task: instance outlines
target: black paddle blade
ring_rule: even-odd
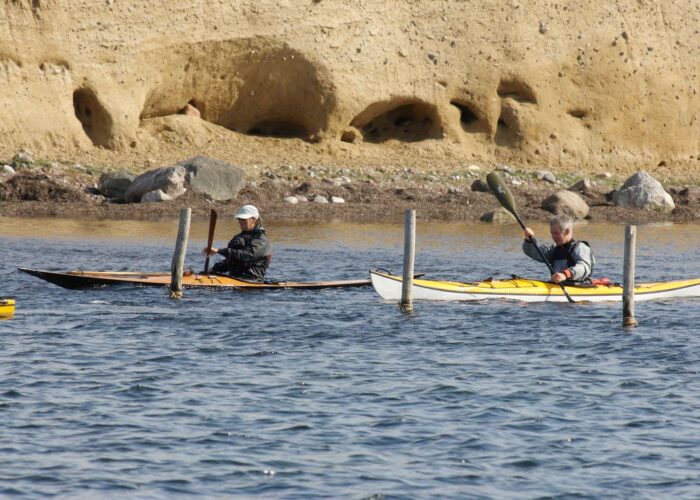
[[[217,210],[211,209],[210,212],[210,223],[209,232],[212,236],[213,238],[214,231],[217,221],[218,215],[216,211]]]
[[[494,171],[487,175],[487,182],[491,190],[503,207],[511,213],[517,218],[518,218],[514,200],[512,195],[508,188],[498,173]]]
[[[208,253],[212,246],[213,242],[214,235],[218,214],[214,209],[211,209],[210,212],[209,227],[207,245],[207,254],[205,260],[205,266],[204,273],[208,275],[209,269],[209,259],[210,257]]]

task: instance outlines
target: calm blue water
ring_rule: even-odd
[[[186,291],[184,301],[169,300],[166,289],[128,288],[68,291],[11,270],[15,268],[168,270],[178,221],[148,223],[82,222],[0,219],[0,246],[6,264],[0,277],[0,293],[18,298],[16,318],[0,323],[0,496],[119,497],[173,498],[181,496],[295,498],[324,497],[363,498],[374,495],[395,498],[519,498],[556,497],[699,498],[700,488],[700,299],[637,304],[638,329],[621,328],[621,304],[419,303],[411,317],[379,299],[372,289],[246,292]],[[271,278],[344,279],[363,277],[371,266],[400,271],[402,240],[401,225],[268,225],[276,249]],[[436,278],[475,279],[495,275],[544,276],[545,270],[519,253],[520,230],[461,224],[421,224],[416,268]],[[645,226],[638,228],[637,277],[640,282],[700,275],[699,226]],[[624,227],[589,225],[577,235],[592,242],[598,256],[598,274],[621,280]],[[207,221],[194,221],[187,264],[199,270]],[[224,226],[218,242],[226,241],[234,226]]]

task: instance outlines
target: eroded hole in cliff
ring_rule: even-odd
[[[468,133],[484,133],[488,132],[488,124],[486,120],[480,117],[482,114],[475,105],[461,100],[452,100],[450,104],[458,109],[460,113],[460,124],[463,130]]]
[[[314,142],[321,137],[336,106],[335,90],[329,73],[321,63],[276,40],[257,38],[180,45],[167,51],[143,55],[146,60],[160,62],[154,68],[141,115],[142,123],[158,131],[158,121],[150,121],[182,112],[184,104],[191,114],[196,114],[192,107],[199,111],[201,119],[242,134],[281,138],[298,138]]]
[[[238,67],[238,76],[243,83],[238,89],[237,98],[232,107],[219,117],[217,122],[230,129],[245,134],[286,139],[296,138],[312,142],[317,140],[328,125],[328,120],[335,106],[335,95],[330,76],[318,63],[310,61],[302,54],[288,47],[269,48],[251,53]]]
[[[451,105],[452,105],[458,108],[460,112],[460,123],[465,127],[466,127],[478,121],[478,117],[468,104],[463,103],[455,101],[451,101]]]
[[[522,103],[526,103],[537,104],[537,100],[536,95],[532,87],[523,81],[518,79],[505,79],[500,81],[497,91],[500,98],[511,98]]]
[[[351,125],[359,129],[363,136],[364,141],[372,143],[378,143],[393,139],[406,142],[414,142],[442,137],[442,128],[435,107],[426,103],[414,102],[399,104],[387,102],[377,103],[370,106],[353,120]]]
[[[309,134],[305,127],[299,124],[291,122],[273,121],[263,121],[256,124],[246,131],[247,134],[252,135],[266,137],[289,138],[308,138]]]
[[[96,146],[110,147],[112,136],[112,120],[109,114],[99,100],[92,89],[86,88],[76,90],[73,94],[73,103],[75,115],[80,122],[85,133]]]
[[[196,115],[198,112],[200,117],[206,115],[206,104],[203,100],[192,98],[188,102],[183,111],[187,114],[188,112]]]
[[[501,113],[497,122],[496,133],[494,139],[497,146],[506,147],[518,147],[523,139],[523,133],[517,110],[505,104],[502,108]]]
[[[586,118],[588,114],[586,110],[579,108],[575,108],[567,111],[567,113],[571,116],[575,118],[582,119]]]

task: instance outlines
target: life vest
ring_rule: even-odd
[[[584,244],[590,248],[591,248],[590,244],[584,240],[573,240],[573,239],[564,245],[555,247],[552,252],[550,265],[551,263],[554,267],[554,263],[557,261],[565,260],[567,264],[566,267],[569,268],[577,264],[571,254],[578,244]],[[593,272],[593,267],[596,262],[591,249],[591,275]]]

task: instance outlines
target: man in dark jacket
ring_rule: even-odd
[[[550,221],[550,233],[555,244],[537,244],[554,271],[550,280],[555,283],[566,281],[581,282],[590,277],[596,260],[588,243],[584,241],[577,241],[573,239],[573,221],[569,216],[565,215],[554,216]],[[522,247],[525,254],[537,261],[544,262],[531,239],[535,233],[529,228],[525,228],[525,240]]]
[[[261,224],[259,213],[256,207],[252,205],[244,205],[233,215],[239,222],[241,232],[233,237],[226,248],[216,248],[212,247],[209,251],[209,255],[221,255],[225,257],[224,261],[217,262],[212,268],[213,273],[228,274],[233,277],[257,280],[263,280],[270,263],[272,254],[270,243]],[[207,255],[207,248],[203,248],[202,254]]]

